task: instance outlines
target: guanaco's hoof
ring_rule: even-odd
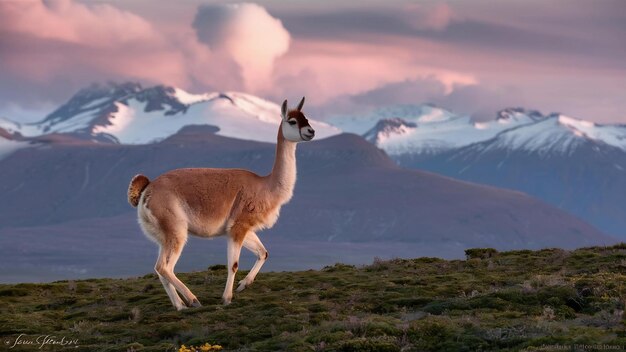
[[[240,292],[244,290],[247,286],[245,282],[241,281],[243,282],[240,282],[238,288],[237,287],[236,292]]]
[[[197,300],[199,299],[194,299],[191,303],[191,307],[202,307],[201,303]]]

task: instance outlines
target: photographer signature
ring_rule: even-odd
[[[9,349],[11,349],[17,346],[24,346],[29,345],[36,346],[40,349],[47,345],[66,346],[78,346],[79,339],[72,339],[64,336],[46,335],[40,335],[31,337],[25,334],[21,334],[15,338],[15,340],[8,339],[4,341],[6,346],[10,346]]]

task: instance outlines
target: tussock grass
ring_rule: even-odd
[[[178,351],[182,346],[221,345],[223,350],[354,351],[415,351],[432,350],[455,351],[539,349],[543,345],[601,344],[626,346],[625,318],[626,292],[626,244],[620,246],[583,248],[571,252],[558,249],[500,252],[483,248],[468,251],[467,260],[445,260],[434,258],[375,260],[372,265],[361,267],[339,264],[316,271],[261,273],[251,287],[236,295],[231,306],[221,306],[220,297],[226,277],[225,266],[213,266],[201,272],[179,274],[205,306],[178,312],[172,307],[156,275],[125,279],[97,279],[39,284],[0,285],[0,344],[13,343],[21,333],[24,339],[34,339],[41,335],[78,339],[78,347],[66,348],[75,351]],[[13,351],[32,351],[39,346],[17,345]],[[47,345],[40,350],[62,350],[61,346]],[[237,274],[241,278],[247,273],[243,271]]]

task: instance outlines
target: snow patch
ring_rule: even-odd
[[[344,131],[359,134],[363,134],[367,132],[381,120],[386,119],[399,118],[409,122],[420,124],[423,123],[438,123],[450,120],[458,117],[457,115],[444,109],[428,105],[396,105],[378,108],[366,113],[350,115],[336,115],[329,117],[326,121]]]
[[[75,115],[71,119],[66,119],[54,124],[45,124],[47,125],[39,124],[33,125],[31,129],[26,129],[22,128],[22,134],[26,136],[35,136],[47,133],[66,133],[75,132],[80,130],[89,129],[93,121],[98,115],[98,111],[88,110]]]
[[[569,154],[573,152],[574,148],[585,141],[567,128],[563,128],[557,119],[551,118],[536,123],[507,131],[499,135],[497,140],[493,143],[489,145],[487,149],[491,149],[498,148],[514,150],[524,150],[530,152],[536,152],[542,155],[553,153],[564,154]]]
[[[568,126],[579,129],[579,128],[586,129],[595,127],[594,123],[589,121],[581,120],[569,117],[564,115],[560,115],[558,118],[559,123]]]
[[[198,103],[210,100],[216,97],[216,93],[195,94],[189,93],[179,88],[174,88],[175,93],[173,94],[176,99],[183,104],[189,105]]]
[[[429,109],[424,108],[424,114],[419,117],[417,121],[425,123],[430,122],[437,122],[446,121],[450,119],[451,115],[450,113],[441,109],[437,109],[435,108],[429,107]]]
[[[88,109],[93,108],[110,101],[112,99],[109,97],[104,97],[97,99],[93,100],[82,106],[83,109]]]
[[[626,126],[620,125],[602,125],[587,121],[581,120],[566,116],[560,115],[558,118],[558,123],[572,131],[576,136],[586,137],[595,141],[600,141],[611,146],[625,150],[626,150]]]
[[[5,118],[0,117],[0,128],[1,128],[7,131],[12,134],[16,132],[19,132],[21,128],[21,124],[10,120]]]
[[[96,134],[101,133],[114,135],[118,135],[123,134],[125,129],[133,122],[134,115],[134,111],[128,106],[119,102],[115,102],[114,104],[117,110],[109,115],[109,124],[105,125],[96,125],[91,131]]]

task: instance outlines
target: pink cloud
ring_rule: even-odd
[[[3,34],[0,43],[4,63],[1,68],[19,72],[22,77],[37,82],[46,82],[57,76],[68,76],[79,80],[77,73],[83,73],[90,71],[85,78],[92,80],[102,77],[109,79],[120,77],[158,81],[165,80],[184,85],[188,80],[184,63],[184,57],[146,20],[129,12],[123,11],[109,5],[101,4],[90,6],[68,0],[53,0],[48,2],[34,1],[0,2],[0,30]]]
[[[55,90],[57,82],[65,82],[69,93],[93,81],[112,80],[137,80],[174,85],[190,90],[242,90],[278,99],[308,94],[311,104],[323,104],[341,95],[359,94],[396,81],[427,78],[437,80],[449,91],[454,87],[477,83],[472,74],[425,63],[446,49],[430,41],[412,41],[409,46],[392,37],[374,38],[373,42],[305,39],[293,40],[281,21],[256,4],[202,5],[196,11],[194,20],[176,25],[155,26],[147,19],[107,4],[89,5],[68,0],[48,1],[0,2],[0,47],[1,71],[18,73],[21,80],[28,80],[40,90]],[[447,6],[419,6],[408,10],[418,21],[417,25],[434,29],[446,25],[450,15]]]
[[[253,92],[257,92],[268,89],[271,84],[271,74],[275,60],[287,52],[290,42],[290,34],[283,26],[282,22],[268,13],[266,9],[256,4],[248,3],[240,4],[216,5],[206,5],[199,8],[193,24],[199,39],[215,50],[228,54],[240,65],[247,89]]]
[[[430,52],[440,52],[444,49],[433,43],[422,41],[413,42],[411,46],[398,45],[398,42],[388,38],[387,42],[361,43],[356,42],[348,43],[341,41],[305,40],[295,41],[289,53],[277,61],[275,71],[276,78],[282,83],[292,78],[291,84],[275,87],[274,93],[291,94],[283,88],[288,88],[311,96],[310,103],[315,104],[323,104],[341,95],[350,95],[363,93],[369,90],[394,82],[417,79],[432,79],[443,85],[448,93],[456,86],[462,86],[477,83],[477,78],[470,73],[455,70],[444,66],[430,65],[417,60],[420,55],[415,53],[415,48],[419,48],[427,58]],[[308,72],[303,77],[303,72]]]
[[[138,16],[106,4],[97,4],[90,6],[68,0],[50,0],[45,2],[41,1],[9,1],[0,3],[2,23],[2,29],[34,36],[34,37],[97,47],[104,47],[126,43],[145,41],[156,43],[162,40],[149,22]]]
[[[165,29],[137,15],[106,4],[86,4],[67,0],[59,1],[0,1],[0,77],[4,77],[0,84],[0,115],[12,117],[17,105],[43,117],[49,112],[51,106],[57,105],[79,89],[93,82],[112,81],[139,81],[148,84],[166,84],[197,91],[218,90],[244,90],[242,68],[228,52],[213,51],[206,45],[198,41],[190,22]]]

